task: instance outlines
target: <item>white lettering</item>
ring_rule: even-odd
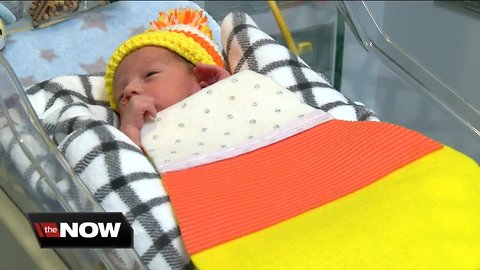
[[[114,228],[112,223],[105,223],[107,224],[102,223],[98,223],[100,231],[101,236],[104,237],[108,237],[109,235],[112,237],[117,237],[119,232],[121,223],[115,223],[115,224]]]
[[[118,223],[101,223],[85,222],[80,224],[80,226],[76,223],[72,223],[71,225],[67,223],[60,223],[60,237],[66,237],[68,233],[69,237],[76,237],[80,234],[81,237],[88,238],[93,238],[97,236],[100,232],[101,237],[117,237],[119,233],[120,229],[121,223],[117,222]]]
[[[72,227],[67,223],[60,223],[60,237],[66,237],[67,232],[68,233],[70,237],[78,237],[78,223],[71,223]]]
[[[85,238],[92,238],[98,235],[98,225],[92,222],[85,222],[80,225],[79,230],[80,235]],[[89,234],[86,229],[88,227],[92,228],[91,229],[91,231]]]

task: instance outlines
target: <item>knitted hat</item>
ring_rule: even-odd
[[[118,110],[118,105],[115,101],[114,96],[113,81],[116,70],[122,60],[128,55],[136,50],[146,46],[156,46],[166,48],[176,53],[194,64],[200,63],[216,65],[224,68],[223,59],[219,50],[212,37],[212,33],[208,25],[207,17],[204,15],[202,10],[186,9],[174,9],[166,12],[160,12],[157,20],[149,22],[150,28],[143,33],[133,36],[121,44],[115,51],[110,59],[106,68],[105,79],[105,84],[106,92],[110,100],[110,105],[113,109]]]

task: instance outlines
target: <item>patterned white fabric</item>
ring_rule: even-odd
[[[142,146],[159,171],[164,172],[196,166],[246,153],[288,137],[332,118],[329,114],[305,104],[293,93],[281,87],[268,77],[248,70],[244,70],[201,90],[180,102],[158,113],[155,119],[148,121],[142,129]]]

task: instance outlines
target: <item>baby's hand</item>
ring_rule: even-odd
[[[153,97],[148,96],[144,95],[133,95],[130,99],[126,101],[126,104],[121,104],[119,112],[120,112],[120,130],[123,132],[139,146],[141,146],[140,137],[140,130],[144,125],[145,121],[151,118],[155,118],[157,111],[156,111]]]
[[[218,66],[199,63],[198,62],[194,68],[194,72],[198,80],[201,87],[202,88],[206,87],[217,82],[230,76],[230,73],[226,70]]]

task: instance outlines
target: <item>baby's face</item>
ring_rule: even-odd
[[[155,107],[158,112],[180,101],[201,89],[201,88],[194,74],[188,66],[186,62],[174,53],[167,49],[159,47],[145,47],[135,51],[124,58],[116,70],[113,83],[115,100],[119,106],[119,112],[121,117],[126,105],[132,96],[137,95],[147,95],[153,97],[155,101]]]

